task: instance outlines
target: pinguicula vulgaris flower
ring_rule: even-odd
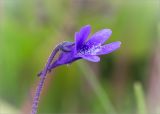
[[[80,59],[84,59],[93,62],[99,62],[100,60],[99,55],[102,55],[110,53],[114,51],[120,47],[121,43],[120,41],[114,42],[108,44],[104,44],[107,39],[111,36],[112,32],[110,29],[103,29],[99,31],[94,34],[88,39],[89,35],[91,31],[91,27],[90,25],[86,25],[80,29],[80,31],[75,33],[75,41],[73,42],[63,42],[56,46],[56,47],[51,54],[44,69],[37,75],[39,75],[41,79],[37,88],[37,90],[33,101],[32,110],[31,114],[36,114],[40,95],[43,85],[45,79],[48,72],[49,72],[56,67],[61,66],[59,65],[69,64],[75,61]],[[53,60],[54,56],[60,51],[59,57],[54,61]]]

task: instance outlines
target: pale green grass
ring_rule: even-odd
[[[141,83],[137,82],[134,84],[134,91],[136,100],[136,104],[138,109],[137,112],[137,114],[148,114],[146,108],[146,104],[143,90],[142,85]]]

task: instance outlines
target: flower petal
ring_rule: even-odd
[[[95,54],[97,55],[101,55],[110,53],[114,51],[120,47],[121,43],[120,41],[116,41],[118,42],[113,42],[109,44],[107,44],[101,47],[100,51]]]
[[[101,30],[92,35],[90,39],[86,42],[86,45],[91,45],[89,46],[97,45],[101,45],[102,44],[109,38],[112,33],[113,32],[109,29],[104,29],[102,30]]]
[[[87,55],[83,55],[82,58],[89,61],[94,62],[99,62],[100,60],[101,59],[97,56]]]
[[[75,35],[75,40],[76,50],[80,48],[83,43],[84,43],[86,39],[89,35],[91,30],[91,26],[89,25],[85,25],[87,26],[82,27],[79,32],[76,32]]]

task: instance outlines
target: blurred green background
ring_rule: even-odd
[[[121,48],[113,53],[101,57],[101,62],[97,63],[92,63],[82,60],[75,62],[69,66],[62,66],[57,68],[48,75],[43,90],[39,104],[38,114],[160,114],[160,51],[160,40],[159,5],[160,5],[158,0],[0,0],[0,114],[29,114],[31,109],[32,98],[39,79],[36,74],[44,67],[46,61],[52,50],[59,43],[63,41],[74,41],[74,32],[79,30],[83,25],[90,24],[92,27],[92,33],[104,28],[108,28],[112,29],[113,33],[111,37],[107,42],[118,41],[122,42]]]

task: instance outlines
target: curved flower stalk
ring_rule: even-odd
[[[112,33],[113,32],[109,29],[103,29],[97,32],[90,37],[88,41],[87,39],[91,31],[91,27],[90,25],[86,25],[80,29],[80,31],[75,33],[75,41],[73,42],[63,42],[56,47],[51,54],[49,58],[45,67],[38,75],[41,79],[37,88],[35,96],[33,101],[32,110],[31,114],[36,114],[40,95],[47,73],[51,71],[53,69],[57,67],[65,64],[69,64],[75,61],[80,59],[84,59],[93,62],[99,62],[100,60],[99,55],[102,55],[110,53],[114,51],[120,47],[121,43],[120,41],[114,42],[107,44],[104,45],[105,41],[109,38]],[[53,60],[54,56],[60,51],[59,57],[54,61]]]

